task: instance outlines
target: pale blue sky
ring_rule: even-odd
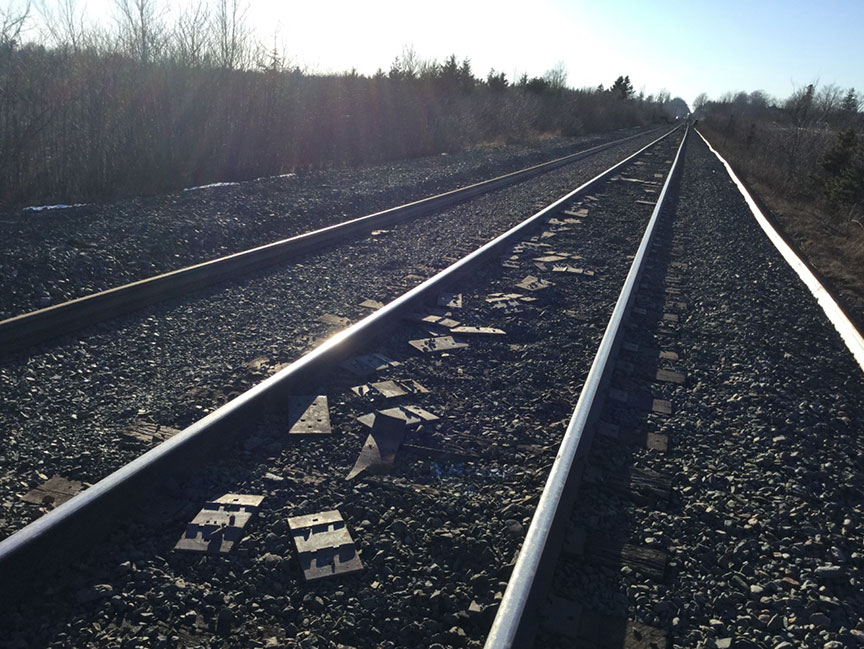
[[[521,0],[438,0],[422,2],[403,0],[248,0],[248,21],[267,45],[277,42],[294,63],[322,71],[351,69],[371,74],[379,67],[386,69],[405,46],[411,46],[421,58],[442,59],[451,53],[471,59],[476,76],[484,76],[492,66],[512,78],[519,74],[540,75],[560,61],[568,69],[568,84],[574,87],[608,85],[620,74],[629,75],[635,87],[654,94],[663,87],[690,102],[701,91],[715,98],[728,91],[760,89],[777,97],[787,97],[794,89],[812,82],[864,89],[864,0],[823,0],[819,2],[789,2],[749,0],[669,0],[653,2],[618,0]],[[114,0],[77,0],[94,20],[109,25]],[[192,0],[164,0],[169,24],[177,7]],[[14,3],[21,0],[0,0],[0,5]],[[44,0],[49,5],[61,0]]]

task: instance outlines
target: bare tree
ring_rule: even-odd
[[[555,66],[545,72],[543,78],[548,84],[551,89],[558,90],[563,90],[566,86],[567,77],[568,75],[566,67],[563,61],[558,61]]]
[[[144,63],[150,62],[158,55],[162,42],[164,28],[162,24],[162,19],[165,13],[165,9],[160,7],[157,0],[114,0],[116,9],[118,13],[117,20],[121,39],[133,56]]]
[[[412,46],[408,45],[403,45],[402,54],[394,59],[389,74],[390,78],[399,79],[415,79],[425,72],[428,72],[432,66],[437,66],[436,61],[426,62],[422,61]]]
[[[208,6],[202,0],[198,0],[195,4],[188,5],[178,18],[172,34],[172,46],[175,57],[180,64],[197,67],[206,62],[210,45],[207,27],[211,19]]]
[[[11,2],[5,9],[0,8],[0,44],[16,44],[23,28],[29,17],[31,5],[29,0],[28,0],[16,10]]]
[[[80,51],[84,45],[87,30],[84,17],[85,12],[83,7],[80,7],[77,0],[38,0],[37,6],[43,28],[47,32],[46,40],[61,48],[69,48],[74,51]]]
[[[840,110],[843,99],[843,90],[834,84],[829,84],[821,87],[815,97],[815,105],[818,115],[817,120],[821,122],[828,119]]]
[[[249,5],[239,0],[217,0],[216,11],[213,21],[214,47],[214,57],[217,64],[225,69],[237,69],[245,67],[249,62],[249,48],[250,32],[246,20]]]
[[[701,110],[705,107],[709,100],[708,95],[703,92],[698,94],[692,103],[694,114],[698,114],[700,110]]]

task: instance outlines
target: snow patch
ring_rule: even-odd
[[[297,175],[294,173],[283,174],[274,176],[266,176],[257,178],[252,181],[234,182],[219,182],[192,187],[183,189],[184,192],[204,189],[239,185],[245,182],[256,182],[264,180],[269,180],[292,177]]]
[[[276,179],[287,178],[296,176],[295,172],[283,174],[274,176],[267,176],[256,178],[253,182],[265,180],[271,180]]]
[[[219,182],[215,183],[207,184],[188,188],[184,188],[183,191],[191,191],[210,188],[229,186],[239,185],[241,183],[235,182]]]
[[[78,203],[76,204],[59,204],[53,205],[31,206],[26,207],[22,208],[22,211],[36,211],[53,210],[73,208],[86,206],[91,205],[86,203]]]

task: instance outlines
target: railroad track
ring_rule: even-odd
[[[415,304],[471,268],[480,260],[494,258],[493,268],[499,267],[498,255],[525,230],[539,226],[548,215],[557,213],[562,206],[569,206],[575,197],[588,191],[623,165],[633,164],[637,169],[655,156],[653,148],[614,167],[592,182],[537,214],[519,228],[506,233],[454,265],[447,271],[431,279],[329,341],[248,393],[184,431],[66,503],[4,542],[6,550],[4,568],[26,565],[17,553],[40,553],[39,544],[44,549],[51,545],[50,537],[68,523],[79,527],[78,518],[90,511],[93,518],[104,520],[104,506],[117,505],[116,499],[128,498],[135,489],[136,481],[151,479],[154,470],[162,474],[166,464],[178,464],[200,453],[199,442],[211,447],[220,435],[229,434],[248,413],[247,407],[255,410],[287,393],[310,380],[308,376],[322,363],[338,355],[342,355],[376,332],[380,320],[403,316],[406,310],[417,308]],[[649,197],[656,181],[653,174],[662,173],[666,165],[663,160],[652,163],[652,177],[643,183],[619,181],[631,194],[626,200],[627,208],[637,203],[639,211],[622,210],[621,217],[635,233],[640,229],[638,223],[650,213]],[[588,266],[583,273],[564,272],[566,278],[584,278],[585,290],[596,293],[591,283],[607,273],[607,259],[614,256],[614,250],[600,257],[600,251],[590,253],[586,250]],[[574,223],[553,225],[562,230],[559,236],[578,231],[579,211],[575,216],[562,216]],[[622,254],[626,248],[626,230],[622,224],[621,232],[611,238]],[[528,250],[529,260],[543,258],[542,251],[549,245],[539,241],[538,252]],[[563,264],[569,272],[581,267],[580,261],[575,256]],[[596,219],[591,227],[598,230],[597,236],[607,231],[608,224]],[[599,201],[596,196],[584,199],[590,204]],[[655,146],[671,146],[668,139]],[[597,271],[599,277],[591,278],[591,270]],[[591,211],[587,206],[573,209]],[[535,263],[555,265],[554,261]],[[71,536],[64,534],[68,544]],[[533,308],[529,301],[526,308]],[[524,289],[528,298],[529,289]]]
[[[181,430],[267,377],[276,367],[290,363],[335,331],[369,314],[364,304],[386,303],[525,217],[554,196],[559,196],[619,158],[616,151],[608,151],[512,188],[502,190],[438,213],[434,219],[416,219],[374,235],[334,246],[265,273],[256,274],[102,324],[86,332],[11,355],[0,362],[0,377],[9,407],[0,412],[0,424],[6,439],[0,465],[0,501],[9,508],[0,519],[0,537],[6,536],[40,513],[18,499],[24,483],[34,488],[55,474],[91,485],[129,462],[148,447],[125,434],[136,421]]]
[[[420,216],[424,216],[503,188],[509,187],[642,137],[645,133],[639,133],[484,181],[371,214],[328,226],[257,247],[143,279],[30,312],[0,320],[0,356],[95,325],[105,320],[219,283],[320,250]]]
[[[690,617],[675,624],[665,584],[627,578],[642,572],[596,568],[596,555],[565,544],[567,567],[534,584],[547,543],[550,532],[594,521],[589,537],[612,519],[637,520],[628,533],[646,539],[645,526],[654,528],[650,549],[702,556],[704,541],[676,549],[687,528],[669,534],[657,493],[666,493],[678,454],[657,455],[663,446],[686,447],[690,440],[667,423],[688,412],[680,425],[704,446],[718,441],[691,426],[706,415],[686,394],[694,390],[702,401],[717,387],[709,368],[698,367],[705,334],[746,342],[753,332],[728,328],[735,318],[703,324],[702,338],[694,337],[690,315],[719,308],[722,303],[697,291],[712,270],[700,268],[710,253],[699,234],[714,227],[727,237],[740,225],[698,218],[702,205],[667,172],[681,151],[671,138],[569,195],[331,339],[259,385],[0,544],[0,566],[7,585],[56,553],[60,539],[69,554],[111,523],[110,538],[89,549],[56,588],[62,603],[29,601],[0,615],[10,643],[36,636],[34,643],[107,646],[144,641],[148,645],[193,646],[216,641],[232,646],[511,646],[513,638],[539,630],[538,646],[634,646],[633,628],[648,646],[666,641],[652,630],[673,628],[685,647],[701,642],[746,646],[720,605],[686,609]],[[186,523],[221,506],[225,516],[255,514],[244,529],[209,539],[210,554],[174,550],[175,544],[195,546],[199,530]],[[597,570],[611,583],[618,571],[637,596],[592,637],[599,614],[579,597],[613,595],[617,584],[585,587]],[[655,397],[677,396],[670,415],[640,415],[634,406],[648,384],[661,391]],[[573,521],[568,505],[576,493],[564,487],[572,459],[590,467]],[[359,572],[319,580],[309,557],[320,537],[321,566]],[[724,620],[701,637],[691,626],[700,614],[717,614]],[[628,473],[643,476],[637,488],[603,474],[633,464]],[[745,296],[752,272],[740,278],[719,262],[724,277]],[[718,524],[724,534],[740,531],[709,514],[699,501],[700,525]],[[720,357],[724,381],[741,377],[737,361]],[[558,612],[548,624],[543,612],[549,583]],[[328,417],[305,408],[315,396],[326,396]],[[303,419],[291,412],[290,397],[307,394]],[[625,554],[656,567],[659,555],[631,550]],[[714,469],[707,463],[687,472],[708,482]],[[610,501],[609,491],[630,509],[590,509]],[[590,422],[605,425],[589,454]],[[712,482],[708,496],[721,508],[723,487]],[[776,293],[790,280],[762,275]],[[204,464],[202,453],[220,447],[229,451]],[[675,197],[667,212],[656,205],[661,193]],[[843,417],[864,409],[847,397]],[[614,334],[634,305],[637,319]],[[683,206],[686,236],[681,236],[676,216]],[[623,351],[617,369],[608,361],[619,346]],[[554,618],[573,620],[563,636]],[[677,581],[667,591],[684,598],[685,589]],[[813,319],[813,308],[801,308],[798,317]],[[649,217],[657,233],[642,234]],[[129,518],[130,501],[144,510]],[[384,318],[391,322],[385,333],[376,327]],[[655,268],[638,270],[644,258]],[[844,351],[833,345],[835,363]],[[794,619],[783,630],[794,635]]]

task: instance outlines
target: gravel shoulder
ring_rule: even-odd
[[[0,212],[0,320],[9,317],[206,260],[229,254],[484,180],[635,133],[641,129],[575,138],[553,138],[538,144],[482,147],[459,153],[355,168],[324,170],[126,200],[57,210]]]
[[[697,137],[688,142],[682,181],[673,197],[677,204],[673,229],[686,252],[679,260],[688,262],[684,284],[691,305],[679,328],[678,348],[688,375],[687,386],[668,390],[676,411],[668,419],[644,418],[633,425],[670,436],[668,454],[631,449],[626,457],[600,450],[608,465],[655,471],[672,478],[673,496],[666,508],[642,507],[607,500],[594,510],[594,524],[601,526],[613,511],[618,520],[604,523],[627,530],[632,542],[662,548],[669,556],[666,582],[658,583],[629,570],[614,571],[585,567],[573,578],[585,598],[601,612],[625,609],[630,617],[668,632],[675,648],[849,649],[864,645],[864,597],[860,586],[864,577],[864,441],[860,424],[864,419],[864,375],[812,296],[766,238],[720,163]]]

